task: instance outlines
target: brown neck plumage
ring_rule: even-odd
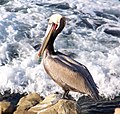
[[[46,48],[49,52],[51,54],[55,54],[54,49],[54,45],[53,47],[54,43],[54,42],[57,36],[63,29],[65,25],[65,23],[64,16],[62,19],[61,17],[60,24],[59,28],[55,31],[54,32],[51,36]]]

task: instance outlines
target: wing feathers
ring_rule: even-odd
[[[48,74],[52,77],[54,81],[58,83],[58,84],[63,87],[62,88],[67,90],[67,89],[69,90],[78,91],[82,93],[86,93],[90,95],[96,99],[100,98],[99,97],[97,87],[90,73],[87,68],[83,65],[70,58],[65,55],[61,54],[56,54],[58,55],[50,55],[45,58],[44,62],[44,66]]]

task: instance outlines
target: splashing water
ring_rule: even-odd
[[[11,92],[29,92],[34,91],[39,93],[43,95],[47,95],[54,92],[58,91],[62,91],[60,87],[52,81],[50,77],[46,74],[41,64],[38,63],[38,59],[36,59],[37,51],[40,47],[47,27],[47,23],[50,16],[54,13],[59,13],[67,17],[67,23],[63,31],[58,37],[55,42],[55,49],[67,54],[86,66],[90,71],[99,89],[101,96],[110,97],[114,97],[120,95],[120,69],[119,71],[120,63],[120,26],[120,11],[119,9],[120,5],[118,0],[105,0],[68,0],[67,2],[64,0],[61,1],[57,0],[8,0],[10,1],[4,0],[0,3],[0,67],[0,92],[3,93],[7,90],[11,89]],[[71,93],[74,95],[76,93]]]

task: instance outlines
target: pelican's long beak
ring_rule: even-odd
[[[53,23],[50,24],[50,26],[49,24],[45,35],[45,39],[38,53],[39,58],[41,56],[42,56],[46,48],[52,34],[56,29],[57,28],[57,24]]]

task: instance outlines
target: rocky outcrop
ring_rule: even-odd
[[[46,97],[45,98],[45,99],[38,94],[36,93],[31,93],[27,95],[25,94],[20,96],[18,95],[11,95],[10,93],[9,97],[7,93],[7,96],[1,97],[0,106],[0,114],[84,114],[82,113],[86,114],[90,113],[99,114],[120,114],[120,108],[115,108],[120,106],[120,98],[117,98],[113,100],[102,99],[99,101],[95,101],[89,97],[85,96],[80,97],[78,101],[72,100],[71,99],[70,101],[71,97],[67,99],[69,99],[69,100],[65,99],[62,99],[62,95],[60,94],[52,94]],[[19,97],[19,101],[15,99],[13,99],[17,97]],[[15,102],[12,101],[16,100],[15,101]]]
[[[75,101],[68,100],[64,99],[60,99],[60,96],[56,94],[52,94],[54,95],[51,95],[46,98],[41,102],[35,106],[28,110],[32,112],[37,112],[37,113],[39,112],[41,114],[77,114],[75,103]]]
[[[63,99],[61,99],[61,94],[53,94],[48,96],[43,100],[38,94],[34,93],[33,93],[31,94],[30,94],[20,99],[19,104],[18,102],[18,106],[15,112],[13,113],[16,114],[36,114],[38,113],[43,114],[77,114],[75,103],[75,101]]]
[[[0,104],[0,114],[4,113],[13,114],[13,112],[15,108],[10,102],[5,101],[1,101]]]
[[[19,101],[17,105],[17,108],[15,112],[13,113],[16,114],[20,114],[27,113],[27,110],[39,103],[41,101],[42,101],[43,98],[42,97],[41,98],[39,94],[35,93],[31,93],[26,96],[22,97]],[[32,113],[31,112],[31,114],[32,114]]]
[[[114,114],[120,114],[120,108],[116,108]]]

